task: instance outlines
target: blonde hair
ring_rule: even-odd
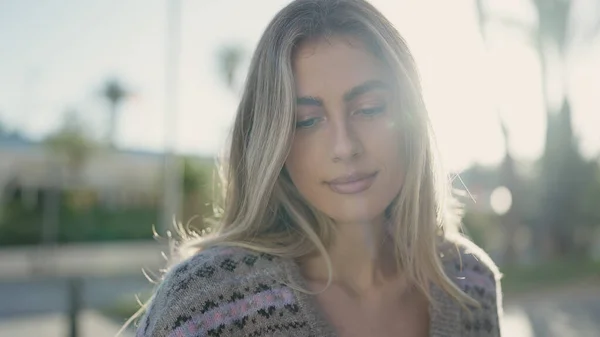
[[[433,282],[461,304],[477,304],[457,287],[446,275],[439,257],[438,244],[450,233],[457,233],[459,219],[452,210],[449,181],[437,161],[433,135],[423,99],[416,66],[405,42],[390,22],[373,6],[362,0],[296,0],[281,10],[268,25],[254,53],[233,128],[228,156],[222,166],[223,204],[219,220],[212,234],[198,237],[186,232],[181,233],[185,238],[177,248],[183,258],[210,246],[219,245],[237,246],[286,258],[299,258],[315,252],[322,254],[329,267],[329,286],[332,276],[331,263],[326,248],[333,239],[332,220],[312,207],[300,197],[284,167],[294,137],[295,123],[295,89],[292,63],[296,47],[306,40],[343,35],[357,38],[395,74],[402,131],[406,136],[404,153],[405,177],[400,193],[388,208],[395,245],[396,262],[407,276],[431,300],[429,281]]]
[[[433,134],[423,100],[416,65],[405,42],[393,26],[380,12],[364,0],[297,0],[282,9],[269,24],[260,40],[253,56],[233,129],[230,151],[224,166],[224,199],[223,216],[213,235],[188,240],[181,248],[193,254],[202,248],[219,244],[234,245],[287,258],[298,258],[317,251],[330,263],[326,248],[332,239],[332,221],[304,201],[292,183],[284,167],[293,140],[295,127],[295,89],[292,65],[295,50],[303,41],[339,35],[356,37],[396,75],[399,101],[401,105],[403,132],[406,136],[405,145],[406,176],[400,193],[388,210],[393,223],[393,235],[396,240],[396,255],[400,268],[428,295],[428,281],[432,280],[460,302],[467,298],[444,274],[437,250],[438,240],[451,231],[456,232],[458,222],[447,203],[450,196],[449,182],[439,164],[435,162]]]

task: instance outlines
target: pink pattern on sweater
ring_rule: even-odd
[[[233,323],[259,311],[270,307],[282,308],[286,305],[291,304],[295,302],[293,293],[287,286],[282,288],[270,289],[231,303],[226,303],[203,314],[199,313],[184,324],[174,330],[168,337],[180,337],[192,335],[197,336],[203,336],[209,331],[223,325],[228,325]]]

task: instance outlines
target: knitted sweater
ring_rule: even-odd
[[[156,290],[155,295],[142,319],[138,323],[137,336],[168,337],[217,336],[336,336],[335,332],[313,296],[295,290],[285,285],[291,281],[305,289],[309,289],[295,261],[239,248],[213,247],[203,251],[177,265],[168,272]],[[431,285],[432,296],[437,305],[430,305],[430,337],[466,337],[473,336],[500,337],[500,319],[502,315],[502,303],[500,283],[500,273],[489,257],[479,248],[465,239],[456,239],[439,252],[447,274],[465,292],[481,304],[480,308],[470,307],[470,313],[466,311],[454,300],[437,286]]]

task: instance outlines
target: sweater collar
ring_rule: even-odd
[[[458,303],[449,296],[443,289],[430,282],[431,295],[433,302],[429,304],[429,337],[456,336],[460,336],[460,315],[461,309]],[[314,296],[300,291],[294,291],[298,300],[300,308],[307,317],[314,335],[314,336],[333,337],[337,336],[335,329],[331,323],[326,319],[326,315]],[[299,265],[292,259],[287,258],[283,260],[284,267],[288,280],[295,286],[304,289],[309,289],[308,284],[302,275]]]

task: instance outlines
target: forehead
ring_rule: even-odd
[[[295,52],[293,61],[294,79],[298,95],[316,95],[324,91],[344,91],[364,82],[374,80],[380,80],[386,82],[386,72],[382,62],[370,52],[364,43],[357,38],[340,36],[336,36],[327,39],[323,38],[306,41],[300,44]]]

